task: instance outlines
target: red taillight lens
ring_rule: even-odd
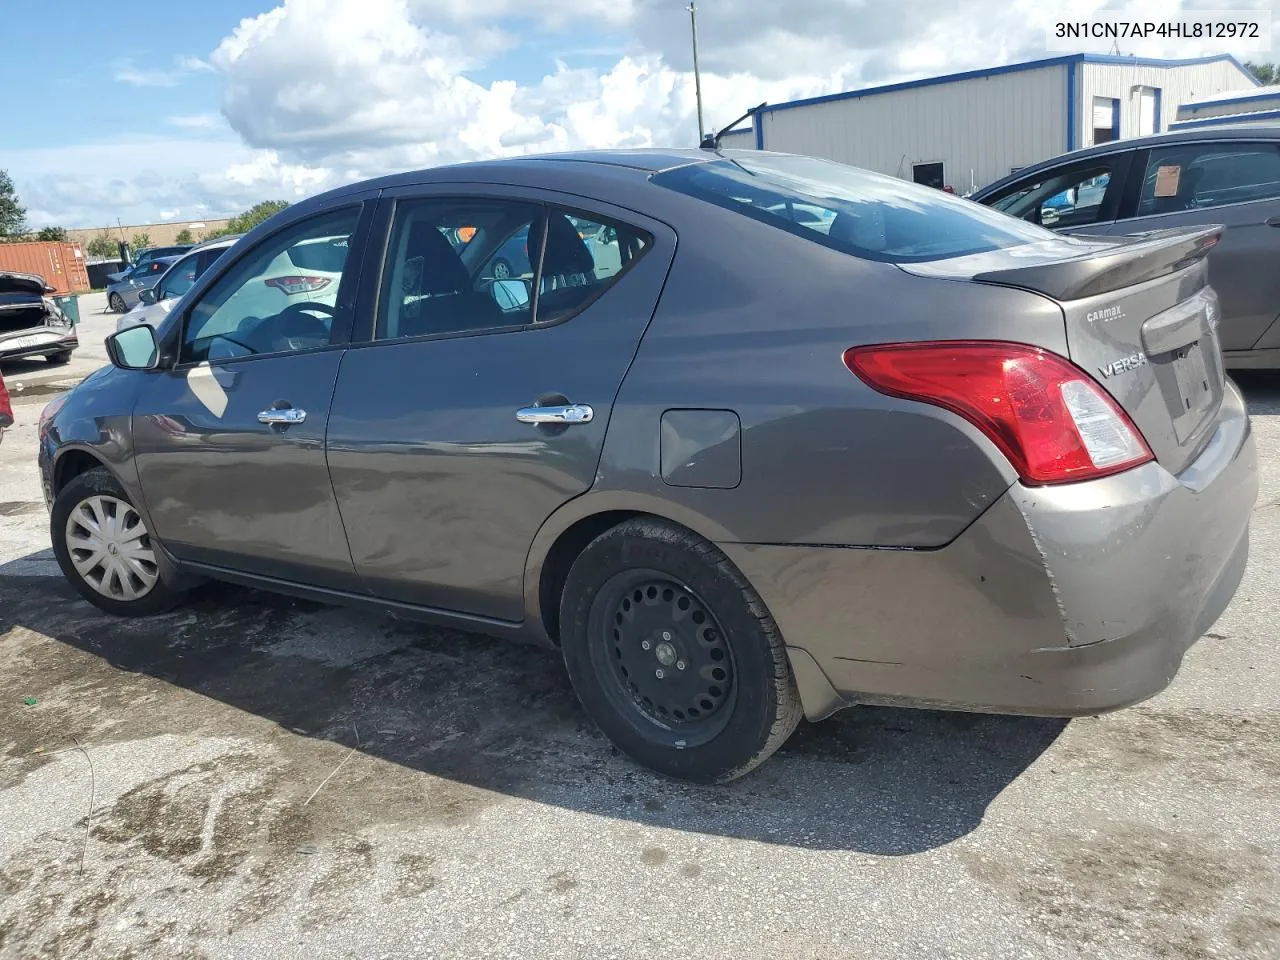
[[[953,341],[878,345],[852,348],[844,353],[844,364],[877,392],[943,407],[974,423],[1004,453],[1026,483],[1045,484],[1090,479],[1113,474],[1153,459],[1152,453],[1126,414],[1084,371],[1058,355],[1023,344],[988,341]]]
[[[12,425],[13,421],[13,414],[10,399],[2,376],[0,378],[0,428],[4,428]]]
[[[267,286],[276,288],[291,296],[297,294],[315,292],[329,285],[331,279],[324,277],[296,275],[270,278],[263,281]]]

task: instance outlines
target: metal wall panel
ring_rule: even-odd
[[[1144,88],[1159,90],[1158,131],[1166,131],[1177,116],[1178,105],[1197,97],[1209,96],[1230,91],[1254,90],[1253,82],[1230,60],[1165,67],[1150,66],[1084,63],[1077,68],[1082,119],[1088,121],[1087,111],[1095,96],[1120,100],[1120,139],[1140,136],[1140,104]],[[1092,146],[1092,128],[1087,122],[1080,126],[1077,147]]]
[[[959,193],[981,186],[1009,173],[1012,167],[1025,166],[1066,150],[1067,64],[1055,65],[764,112],[764,148],[828,158],[910,180],[914,163],[944,162],[944,181]]]
[[[89,290],[89,284],[82,247],[73,244],[50,242],[25,242],[21,243],[0,243],[0,271],[39,275],[60,294]]]

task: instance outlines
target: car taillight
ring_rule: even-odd
[[[1091,479],[1116,473],[1153,459],[1150,449],[1124,411],[1081,369],[1058,355],[1023,344],[987,341],[953,341],[890,344],[851,348],[844,353],[844,363],[858,377],[880,393],[943,407],[972,422],[1004,453],[1027,484],[1046,484]]]
[[[330,279],[326,277],[295,275],[293,276],[273,277],[263,281],[267,286],[276,288],[290,296],[302,293],[308,293],[317,291],[329,285]]]
[[[2,377],[0,377],[0,428],[5,428],[13,424],[13,415],[12,408],[8,392]]]

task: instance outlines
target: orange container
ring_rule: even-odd
[[[17,243],[0,243],[0,271],[34,274],[42,277],[59,294],[87,291],[90,287],[85,262],[83,248],[76,244],[53,242],[21,242]]]

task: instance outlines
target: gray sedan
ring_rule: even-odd
[[[109,308],[116,312],[124,312],[137,304],[143,291],[152,289],[168,269],[180,257],[174,256],[153,258],[124,272],[106,288]]]
[[[1135,241],[1067,238],[938,191],[823,161],[765,153],[688,150],[585,153],[440,168],[348,186],[291,207],[247,235],[205,272],[158,327],[134,326],[108,338],[112,363],[45,410],[39,452],[57,562],[82,597],[113,615],[151,615],[174,607],[201,578],[226,580],[547,645],[560,651],[586,713],[630,756],[667,775],[717,783],[745,774],[776,750],[798,724],[862,702],[1069,716],[1115,709],[1153,695],[1171,681],[1185,652],[1231,600],[1244,568],[1258,472],[1244,399],[1222,373],[1218,303],[1205,267],[1219,228],[1173,231]],[[496,277],[493,260],[513,236],[528,236],[529,278]]]

